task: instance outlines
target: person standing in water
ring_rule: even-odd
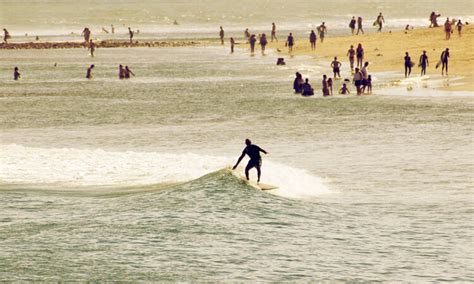
[[[311,49],[314,51],[316,48],[316,44],[317,38],[316,33],[312,30],[309,37],[310,42],[311,46]]]
[[[235,41],[233,37],[231,37],[230,40],[231,53],[235,53],[234,52]]]
[[[134,42],[133,41],[134,33],[131,29],[132,28],[128,27],[129,35],[130,43]]]
[[[447,49],[441,53],[440,59],[442,66],[442,75],[444,75],[444,69],[446,72],[446,76],[448,76],[448,60],[450,55],[449,54],[449,48],[445,48]]]
[[[241,155],[238,159],[237,163],[233,166],[232,170],[235,170],[241,161],[245,156],[246,155],[248,155],[250,159],[245,169],[245,171],[246,179],[249,180],[249,170],[256,167],[258,178],[256,183],[260,182],[261,172],[262,159],[260,153],[261,152],[265,153],[263,154],[267,154],[269,153],[258,146],[253,144],[252,144],[251,140],[247,139],[245,141],[246,146],[243,151]]]
[[[224,31],[222,26],[220,26],[220,30],[219,34],[221,42],[221,45],[224,45]]]
[[[411,61],[411,57],[410,57],[408,52],[406,52],[405,55],[404,60],[405,74],[405,78],[409,77],[411,73],[411,67],[412,69]]]
[[[292,53],[292,51],[294,44],[294,39],[292,35],[292,33],[290,33],[287,39],[286,45],[287,45],[289,49],[289,53]]]
[[[334,57],[334,59],[331,64],[332,69],[333,67],[334,78],[336,78],[336,76],[341,77],[340,74],[340,68],[342,64],[337,59],[337,57]]]
[[[89,42],[89,48],[91,57],[94,57],[95,45],[93,42],[92,38]]]
[[[121,79],[121,80],[125,78],[125,68],[124,70],[123,65],[120,64],[119,67],[119,71],[118,76],[119,74],[119,79]]]
[[[323,43],[325,36],[326,32],[327,34],[327,29],[325,25],[325,22],[321,22],[323,23],[318,27],[319,35],[321,43]]]
[[[382,31],[382,27],[384,22],[384,18],[381,12],[380,12],[378,16],[377,17],[376,22],[379,27],[377,31],[377,32],[381,32]]]
[[[271,39],[271,41],[272,43],[274,39],[277,43],[278,41],[278,40],[276,36],[276,27],[275,23],[272,23]]]
[[[263,56],[265,53],[265,48],[268,42],[267,41],[265,33],[264,32],[260,38],[261,52]]]
[[[349,57],[351,72],[354,70],[355,52],[353,45],[351,45],[349,51],[348,49],[347,56]]]
[[[21,78],[21,74],[19,73],[19,69],[18,67],[14,67],[13,79],[16,81],[20,78]]]
[[[456,25],[458,32],[458,36],[461,37],[461,34],[463,25],[460,19],[459,19]]]
[[[81,35],[85,36],[84,37],[85,45],[88,45],[89,43],[91,32],[88,27],[85,27]]]
[[[426,69],[429,64],[428,59],[428,58],[425,49],[420,57],[419,61],[419,65],[421,68],[421,76],[426,75]]]
[[[93,74],[92,70],[93,70],[95,66],[93,63],[87,70],[86,74],[86,78],[88,79],[92,79],[93,78]]]
[[[355,27],[356,23],[355,16],[353,16],[349,24],[349,26],[351,30],[352,35],[354,35],[355,31]]]
[[[8,41],[11,37],[7,29],[5,28],[3,29],[4,33],[4,37],[3,39],[5,44],[8,44]]]
[[[363,64],[364,54],[364,50],[361,44],[362,43],[359,43],[357,48],[356,51],[357,63],[357,67],[362,68]]]
[[[357,30],[356,35],[360,34],[359,33],[359,32],[363,32],[361,33],[364,34],[362,23],[363,20],[362,17],[358,17],[357,22]]]
[[[363,78],[363,76],[359,69],[356,66],[353,79],[354,84],[356,87],[356,91],[358,96],[362,95],[361,88]]]
[[[248,28],[246,28],[244,32],[244,35],[247,40],[247,44],[249,42],[251,35],[249,32]]]
[[[127,79],[131,78],[130,77],[130,75],[136,76],[135,75],[131,70],[130,70],[128,66],[125,66],[124,74],[124,78]]]
[[[250,36],[249,41],[251,52],[253,55],[255,48],[255,44],[257,40],[255,35],[254,34]]]

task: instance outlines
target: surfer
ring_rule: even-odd
[[[249,180],[249,170],[255,167],[257,170],[258,178],[257,182],[260,182],[261,170],[262,159],[260,153],[261,152],[265,153],[263,154],[268,154],[268,152],[262,149],[258,146],[251,143],[251,140],[247,139],[245,141],[246,146],[243,151],[237,162],[233,167],[232,169],[235,170],[243,158],[247,155],[251,158],[250,159],[245,169],[245,171],[246,179]]]

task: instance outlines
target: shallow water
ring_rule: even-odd
[[[97,58],[91,59],[81,50],[2,51],[0,77],[0,125],[1,129],[0,168],[0,279],[49,281],[68,280],[109,280],[230,281],[255,280],[436,281],[447,280],[472,281],[472,180],[473,176],[472,119],[472,96],[435,93],[425,88],[393,95],[391,89],[379,91],[387,95],[361,97],[345,96],[304,98],[291,94],[293,73],[298,70],[310,78],[317,89],[326,62],[313,63],[310,57],[286,58],[287,66],[274,66],[277,55],[269,50],[266,56],[249,56],[244,49],[231,56],[225,47],[160,49],[97,49]],[[275,192],[257,192],[222,169],[233,164],[242,150],[244,138],[250,138],[271,154],[264,157],[262,181],[280,186]],[[130,66],[138,76],[127,81],[116,79],[118,63]],[[13,83],[6,66],[18,65],[25,78]],[[96,64],[95,78],[91,81],[84,79],[86,66]],[[349,70],[342,69],[343,76],[349,77]],[[373,74],[379,78],[393,75]]]

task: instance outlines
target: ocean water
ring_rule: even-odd
[[[320,76],[328,71],[328,63],[305,56],[285,57],[287,66],[276,66],[277,52],[268,49],[266,56],[250,56],[247,50],[238,48],[232,56],[227,47],[212,47],[96,49],[96,58],[90,58],[85,49],[37,50],[0,50],[0,281],[279,281],[414,281],[474,281],[472,204],[473,160],[473,101],[471,92],[448,92],[432,89],[440,85],[457,84],[457,77],[443,79],[429,68],[430,80],[406,79],[391,87],[388,82],[402,75],[397,73],[374,73],[374,96],[344,96],[303,98],[292,94],[292,81],[296,70],[309,77],[319,95]],[[47,34],[61,39],[68,38],[38,21],[63,19],[67,29],[83,27],[84,21],[99,24],[99,16],[110,21],[119,18],[140,20],[135,13],[149,7],[156,8],[156,15],[197,13],[198,9],[188,9],[185,2],[86,2],[15,2],[4,2],[0,21],[15,22],[13,30],[47,30]],[[240,155],[247,137],[270,153],[263,157],[262,182],[280,186],[274,191],[256,191],[228,171]],[[254,13],[253,26],[272,21],[271,13],[262,12],[284,4],[299,11],[307,3],[298,0],[291,5],[282,1],[258,1],[255,7],[248,3],[197,1],[192,3],[210,15],[218,15],[240,6],[239,15]],[[461,14],[463,2],[458,6],[435,1],[435,5],[420,1],[409,5],[420,5],[429,10],[444,9]],[[361,1],[362,5],[380,7],[388,15],[403,15],[393,4],[380,1]],[[138,75],[128,80],[118,80],[118,64],[128,65]],[[19,67],[23,78],[15,83],[11,78],[13,65]],[[84,79],[88,65],[95,64],[93,81]],[[352,14],[328,3],[327,12]],[[191,15],[195,27],[204,29],[207,23]],[[409,9],[407,17],[422,17],[426,14]],[[237,27],[247,20],[224,21]],[[346,63],[342,70],[343,77],[351,76]],[[96,9],[81,13],[79,7],[90,6]],[[206,33],[198,29],[193,35],[204,38]],[[32,17],[9,18],[22,12]],[[237,171],[242,174],[246,158]],[[175,38],[177,32],[163,35]],[[273,13],[286,20],[282,12]],[[320,12],[315,5],[311,13]]]

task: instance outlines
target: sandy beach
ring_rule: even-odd
[[[407,34],[403,31],[375,33],[353,36],[330,37],[330,32],[322,44],[319,39],[316,45],[316,51],[312,51],[308,39],[297,38],[293,51],[293,55],[314,55],[316,60],[323,60],[331,61],[336,55],[345,67],[349,64],[346,54],[351,44],[356,48],[360,42],[363,46],[365,53],[365,61],[369,61],[371,71],[391,71],[404,72],[403,60],[405,52],[409,52],[412,59],[416,64],[412,71],[412,76],[419,76],[418,60],[423,50],[426,50],[429,57],[429,64],[426,75],[441,74],[441,69],[434,69],[444,48],[450,48],[449,75],[462,77],[459,84],[452,86],[443,86],[443,89],[465,91],[474,91],[474,77],[473,73],[474,51],[472,47],[474,43],[474,27],[464,25],[461,38],[455,30],[450,40],[445,40],[445,35],[441,27],[409,30]],[[269,47],[280,49],[282,55],[288,54],[285,42],[280,34],[280,42],[269,43]],[[329,68],[327,74],[332,74]]]

